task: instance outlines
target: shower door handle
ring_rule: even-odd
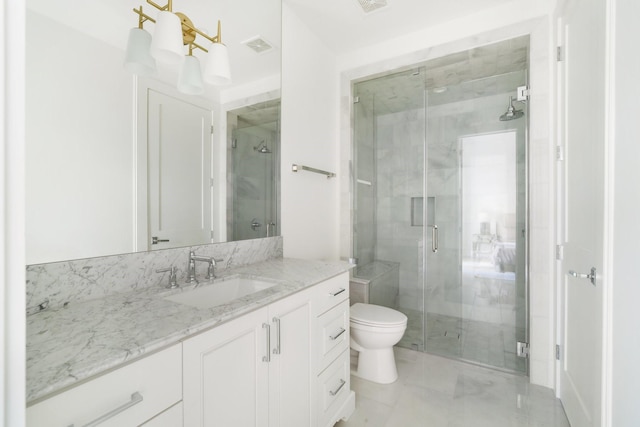
[[[437,253],[438,249],[438,247],[439,241],[438,243],[439,233],[438,227],[439,226],[435,225],[428,226],[432,228],[432,252]]]

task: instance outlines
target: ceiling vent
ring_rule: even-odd
[[[245,45],[257,53],[262,54],[267,52],[273,49],[273,45],[259,35],[246,40],[241,43]]]
[[[387,0],[358,0],[358,2],[362,8],[365,13],[370,13],[385,7],[387,6]]]

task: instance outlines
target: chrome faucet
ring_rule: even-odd
[[[159,269],[155,271],[158,273],[170,272],[169,281],[167,288],[173,289],[178,287],[177,280],[176,268],[177,267],[173,266],[172,267],[163,269]]]
[[[207,275],[205,277],[206,281],[215,278],[215,268],[216,262],[222,262],[223,260],[210,257],[205,257],[196,255],[194,251],[190,251],[189,255],[188,268],[188,272],[187,283],[198,283],[196,276],[195,261],[206,262],[208,263]]]

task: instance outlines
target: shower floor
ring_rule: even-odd
[[[427,313],[426,328],[426,351],[433,354],[465,360],[521,373],[526,373],[525,359],[516,356],[516,334],[524,336],[524,329],[516,330],[511,325],[500,325],[492,323],[432,313]],[[397,346],[421,351],[425,350],[424,340],[422,330],[422,312],[415,310],[398,308],[409,317],[406,333]]]
[[[525,328],[515,326],[524,323],[524,298],[518,298],[515,291],[515,274],[496,273],[494,269],[476,262],[464,262],[462,272],[462,285],[449,291],[435,286],[426,292],[427,306],[426,323],[422,311],[400,306],[396,308],[408,316],[407,330],[398,345],[402,347],[474,362],[510,371],[526,373],[526,361],[516,355],[516,341],[523,341],[526,334]],[[442,300],[436,299],[439,294],[446,294]],[[516,319],[518,311],[521,315],[519,323]],[[426,328],[423,334],[423,324]]]

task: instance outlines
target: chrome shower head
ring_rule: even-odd
[[[253,147],[254,151],[256,151],[259,153],[265,154],[269,154],[272,152],[271,151],[266,145],[265,141],[263,139],[257,146]]]
[[[524,112],[521,110],[516,110],[513,104],[513,97],[510,97],[510,100],[508,108],[506,113],[500,116],[499,120],[502,121],[508,121],[520,118],[524,116]]]

